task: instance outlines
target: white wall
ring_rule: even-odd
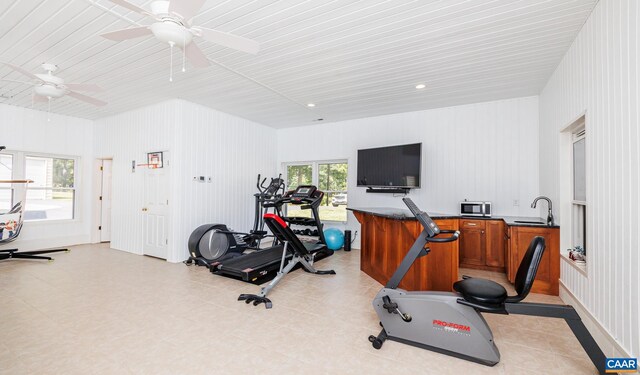
[[[171,210],[168,260],[174,262],[182,261],[188,257],[187,240],[191,232],[201,224],[219,222],[227,224],[239,231],[247,231],[251,228],[253,217],[253,197],[257,172],[269,175],[275,173],[276,157],[276,138],[274,129],[182,100],[172,100],[95,121],[95,158],[113,158],[112,237],[111,247],[141,255],[143,238],[141,209],[143,205],[144,169],[131,174],[131,160],[144,164],[147,151],[170,151],[170,206]],[[213,183],[193,182],[193,176],[212,176]]]
[[[6,146],[8,151],[20,151],[61,155],[67,155],[79,157],[79,164],[76,168],[76,185],[78,194],[76,198],[76,216],[74,220],[69,220],[46,222],[26,222],[18,239],[11,244],[2,247],[17,247],[23,250],[65,246],[89,242],[91,219],[90,192],[92,181],[91,169],[92,153],[92,121],[78,118],[47,113],[26,108],[0,104],[0,144]]]
[[[147,152],[160,151],[170,151],[172,160],[175,156],[173,153],[176,143],[175,135],[178,124],[179,101],[172,100],[132,111],[96,120],[94,135],[94,158],[112,158],[112,191],[111,248],[142,254],[143,237],[142,232],[142,208],[144,204],[144,171],[142,167],[137,168],[135,173],[131,173],[131,163],[135,160],[136,164],[146,164]],[[170,202],[177,202],[175,187],[171,184],[170,193]]]
[[[366,188],[356,186],[357,149],[392,145],[422,142],[423,156],[421,189],[412,190],[409,196],[420,206],[429,212],[446,213],[458,213],[461,199],[493,201],[495,215],[513,215],[536,216],[538,212],[530,208],[530,204],[538,193],[538,97],[520,98],[354,120],[278,130],[278,163],[293,161],[347,159],[349,163],[348,184],[349,207],[400,207],[405,208],[400,198],[391,194],[378,194],[366,193]],[[353,216],[349,214],[347,227],[356,230],[360,227]],[[519,206],[514,206],[514,200],[519,200]]]
[[[179,128],[176,134],[179,165],[174,164],[173,176],[180,192],[177,207],[180,211],[175,213],[179,219],[174,222],[176,235],[173,247],[177,253],[173,256],[175,261],[182,261],[188,257],[186,243],[190,234],[197,226],[208,223],[223,223],[238,231],[247,231],[252,228],[254,216],[254,198],[256,178],[258,173],[266,177],[274,176],[276,169],[276,133],[275,129],[199,105],[185,101],[180,101]],[[213,183],[201,183],[192,181],[194,176],[212,176]]]
[[[561,193],[558,165],[563,156],[559,154],[560,131],[586,112],[587,148],[587,170],[588,232],[587,237],[588,267],[586,276],[563,260],[561,270],[561,280],[566,287],[613,337],[621,348],[636,357],[640,354],[640,273],[639,240],[640,218],[637,211],[640,206],[640,149],[639,99],[640,3],[636,0],[601,0],[597,5],[559,66],[540,95],[540,191],[557,201]],[[566,228],[569,217],[565,213],[561,218],[561,225]],[[563,231],[563,245],[567,245],[568,231]],[[569,202],[559,202],[566,206]]]

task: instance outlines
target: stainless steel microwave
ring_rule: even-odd
[[[460,203],[460,215],[464,216],[492,217],[492,206],[491,202],[471,201],[464,201]]]

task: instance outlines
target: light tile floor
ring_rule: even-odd
[[[212,275],[202,267],[190,267],[109,249],[106,245],[73,246],[71,253],[55,254],[55,263],[15,260],[0,262],[0,374],[365,374],[594,374],[595,370],[564,321],[518,316],[486,315],[502,354],[502,361],[492,368],[389,341],[379,351],[372,348],[366,337],[379,331],[378,321],[370,302],[381,286],[359,270],[359,251],[343,252],[317,263],[319,269],[336,269],[336,276],[317,276],[298,271],[289,275],[272,293],[273,309],[269,310],[235,301],[239,293],[257,293],[260,287]],[[559,298],[532,294],[527,300],[560,303]],[[467,275],[486,276],[505,283],[502,275],[464,270]]]

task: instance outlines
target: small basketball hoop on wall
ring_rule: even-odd
[[[152,152],[147,154],[147,166],[150,170],[151,169],[163,168],[163,152]]]

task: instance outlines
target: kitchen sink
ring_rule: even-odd
[[[535,221],[519,220],[515,220],[515,223],[528,224],[546,225],[546,223],[541,221]]]

